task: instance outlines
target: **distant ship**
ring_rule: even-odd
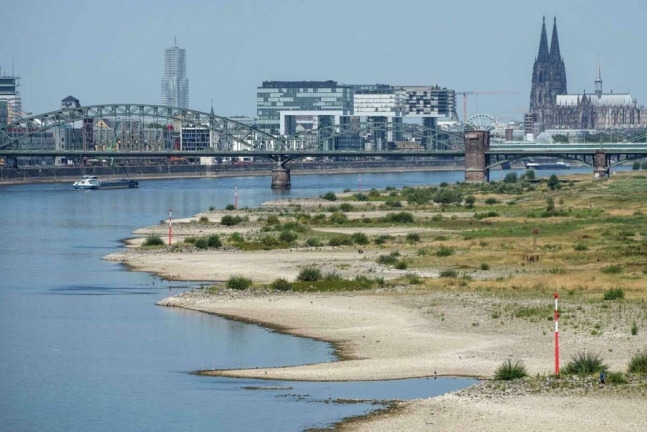
[[[74,189],[85,190],[107,189],[130,188],[138,188],[138,181],[132,179],[126,178],[106,180],[99,180],[97,176],[83,175],[81,180],[74,182],[73,185]]]
[[[533,162],[525,161],[525,167],[528,169],[536,169],[540,170],[549,169],[570,169],[570,164],[561,161],[553,162]]]

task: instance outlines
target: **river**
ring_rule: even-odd
[[[148,274],[127,271],[123,266],[100,259],[121,247],[120,240],[129,237],[133,230],[165,219],[172,208],[174,217],[189,217],[210,207],[223,208],[234,201],[234,191],[237,187],[239,207],[254,207],[273,198],[306,197],[358,188],[361,180],[357,174],[293,175],[293,190],[280,192],[270,191],[270,176],[142,181],[138,190],[74,191],[69,184],[38,184],[0,187],[0,223],[3,231],[0,246],[0,370],[0,431],[165,431],[169,430],[252,431],[296,431],[329,425],[344,418],[380,408],[370,403],[329,403],[339,399],[402,399],[428,397],[465,387],[475,381],[461,378],[423,379],[380,382],[323,383],[264,381],[201,377],[188,373],[197,369],[291,365],[335,360],[330,344],[278,334],[261,327],[235,322],[202,313],[155,306],[155,302],[167,296],[200,285],[165,281]],[[463,181],[462,171],[361,174],[362,189],[409,186]]]

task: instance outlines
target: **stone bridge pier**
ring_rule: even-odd
[[[276,166],[272,169],[271,182],[271,189],[291,189],[291,184],[290,169],[286,165],[292,158],[288,158],[279,156],[272,159],[276,162]]]
[[[472,183],[485,182],[489,182],[489,161],[486,152],[490,146],[490,138],[489,131],[467,131],[464,135],[465,157],[465,182]]]
[[[597,150],[594,156],[593,164],[594,170],[594,178],[597,179],[606,178],[609,174],[608,159],[606,153],[602,150]]]

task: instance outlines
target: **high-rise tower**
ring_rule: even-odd
[[[567,94],[565,65],[560,53],[556,22],[556,17],[554,21],[550,50],[549,50],[546,31],[545,18],[543,18],[540,42],[539,51],[534,64],[530,100],[530,113],[536,115],[536,119],[540,126],[540,130],[551,129],[554,123],[554,114],[556,102],[556,94]]]
[[[165,50],[164,65],[164,75],[161,86],[162,92],[162,105],[184,108],[189,108],[189,84],[186,75],[186,50],[178,47],[175,42],[174,46]]]

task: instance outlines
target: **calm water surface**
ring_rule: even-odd
[[[474,381],[466,379],[410,380],[362,383],[300,383],[199,377],[186,373],[195,369],[274,366],[334,361],[331,347],[325,343],[277,334],[266,329],[195,312],[156,307],[155,302],[175,292],[198,286],[198,283],[170,283],[150,275],[125,271],[121,265],[100,260],[104,256],[121,248],[120,242],[134,230],[166,218],[171,207],[174,217],[189,217],[212,206],[220,209],[233,202],[234,186],[238,188],[239,206],[253,207],[274,198],[318,196],[326,192],[358,187],[358,175],[293,175],[293,189],[288,192],[271,192],[269,177],[142,181],[139,190],[74,191],[69,184],[0,186],[0,223],[3,231],[0,243],[0,414],[0,431],[102,431],[233,430],[296,431],[312,427],[323,427],[346,416],[362,414],[376,407],[369,404],[332,404],[329,399],[383,399],[428,397],[461,388]],[[363,189],[463,181],[463,172],[362,173]],[[250,387],[278,386],[282,389],[251,390]]]

